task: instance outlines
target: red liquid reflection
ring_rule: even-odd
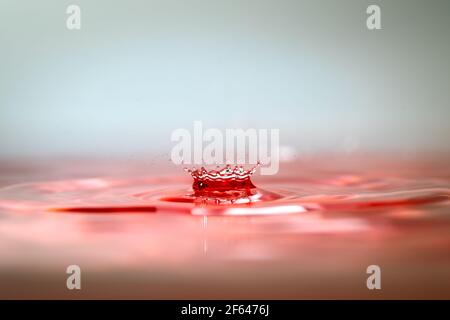
[[[372,293],[365,289],[365,268],[371,264],[381,265],[384,289],[376,296],[403,298],[450,298],[450,214],[450,172],[445,158],[401,160],[395,162],[381,158],[334,158],[332,163],[319,159],[283,165],[279,175],[263,177],[255,175],[239,181],[194,180],[182,174],[174,175],[173,168],[150,166],[100,162],[65,164],[70,170],[64,172],[60,164],[24,169],[4,165],[3,186],[0,191],[0,280],[11,289],[0,294],[4,297],[65,297],[57,285],[44,284],[45,290],[38,290],[27,279],[30,265],[43,271],[42,277],[52,278],[70,264],[77,264],[92,274],[98,274],[99,278],[91,277],[91,290],[82,293],[83,297],[124,298],[136,297],[159,298],[370,298]],[[139,283],[129,286],[127,280],[132,275],[139,276]],[[121,279],[119,283],[102,283],[102,279]],[[106,292],[101,290],[106,284],[112,288]]]
[[[96,196],[96,201],[107,202],[121,200],[124,204],[113,206],[87,205],[91,202],[87,201],[85,206],[55,207],[50,203],[50,211],[89,213],[140,213],[173,212],[206,215],[269,215],[292,214],[314,211],[362,210],[387,207],[423,205],[448,201],[450,192],[436,184],[417,189],[417,181],[397,180],[374,180],[356,176],[338,176],[332,180],[304,181],[285,181],[282,187],[267,181],[264,186],[273,187],[271,191],[256,187],[250,179],[257,167],[245,171],[242,167],[227,166],[222,169],[209,171],[203,168],[196,170],[187,170],[193,178],[192,189],[178,190],[161,178],[155,186],[155,181],[121,180],[110,181],[106,180],[64,181],[33,186],[42,190],[50,190],[60,195],[67,189],[84,194],[83,198],[74,200],[83,202],[95,195],[98,188],[102,189],[101,197]],[[133,188],[143,188],[144,192],[132,193]],[[178,204],[177,208],[165,202]],[[65,197],[64,202],[73,200]],[[167,189],[164,193],[158,190]]]

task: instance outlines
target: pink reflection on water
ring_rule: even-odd
[[[255,177],[255,189],[234,201],[211,202],[207,199],[199,199],[181,170],[163,174],[164,170],[149,168],[145,165],[133,166],[133,171],[115,175],[119,170],[115,165],[97,166],[88,163],[77,167],[87,170],[79,177],[59,172],[57,177],[45,179],[50,174],[42,170],[27,183],[27,176],[0,189],[0,271],[9,276],[1,279],[14,285],[28,265],[48,273],[74,263],[82,265],[89,272],[97,272],[113,279],[120,274],[124,279],[139,272],[141,281],[150,285],[136,289],[119,289],[111,293],[98,293],[93,296],[140,297],[171,297],[215,297],[273,297],[274,291],[268,288],[278,288],[276,297],[340,297],[345,296],[366,297],[359,286],[366,266],[375,263],[386,269],[386,278],[391,287],[401,287],[403,291],[384,291],[388,296],[401,297],[411,294],[420,297],[420,288],[426,284],[433,296],[449,298],[450,290],[445,286],[450,266],[450,219],[449,214],[450,176],[446,165],[411,162],[399,164],[377,159],[374,165],[364,158],[356,165],[337,159],[332,168],[328,162],[293,163],[275,177]],[[15,286],[19,296],[33,296],[31,287]],[[179,284],[184,281],[200,284],[189,290]],[[206,288],[212,283],[218,291],[215,295]],[[165,284],[163,292],[158,283]],[[412,272],[415,282],[410,281]]]

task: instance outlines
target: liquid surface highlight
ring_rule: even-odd
[[[144,162],[118,161],[68,161],[48,163],[0,163],[0,280],[6,290],[0,291],[0,297],[33,298],[70,298],[73,293],[65,288],[64,276],[67,265],[78,264],[87,276],[86,289],[77,294],[82,298],[228,299],[372,298],[375,294],[365,287],[367,265],[376,264],[382,268],[382,290],[376,293],[376,298],[450,298],[450,172],[447,158],[345,157],[312,158],[282,165],[279,176],[252,175],[252,180],[226,189],[196,185],[191,176],[178,167]]]
[[[280,180],[275,177],[267,177],[260,187],[256,187],[250,179],[257,167],[245,171],[241,166],[233,168],[229,166],[222,169],[208,171],[204,168],[196,170],[187,170],[193,178],[192,188],[182,184],[176,177],[116,179],[103,178],[66,180],[23,184],[2,189],[0,206],[20,210],[34,210],[38,207],[44,210],[55,212],[104,214],[133,213],[173,213],[209,215],[265,215],[298,214],[314,211],[361,211],[377,208],[404,207],[448,203],[450,196],[450,190],[445,182],[382,177],[375,179],[361,175],[339,175],[322,179],[304,179],[300,176],[287,178]]]

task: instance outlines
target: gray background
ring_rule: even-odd
[[[192,120],[203,120],[206,127],[280,128],[282,144],[291,147],[299,154],[322,152],[411,152],[450,151],[450,1],[361,1],[215,0],[123,1],[0,0],[0,157],[59,156],[63,155],[124,156],[169,152],[171,146],[170,133],[177,128],[192,128]],[[382,11],[382,30],[370,31],[366,28],[366,9],[369,4],[379,4]],[[82,27],[78,32],[66,29],[66,7],[75,3],[81,7]]]

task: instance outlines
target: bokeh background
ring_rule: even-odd
[[[0,0],[0,298],[36,298],[275,299],[450,298],[450,182],[450,0]],[[169,163],[172,130],[191,127],[196,119],[209,128],[279,128],[281,143],[292,163],[282,163],[276,176],[255,175],[252,180],[258,188],[255,205],[207,205],[190,195],[191,176]],[[82,291],[66,290],[67,266],[75,264],[82,268]],[[382,268],[382,291],[366,290],[367,266],[375,264]],[[382,30],[367,30],[367,7],[373,3],[381,7]],[[66,29],[67,8],[72,3],[81,7],[81,30]]]
[[[207,127],[281,128],[281,142],[298,156],[323,152],[397,152],[405,154],[449,151],[450,125],[450,2],[446,0],[346,1],[316,0],[164,0],[152,1],[126,0],[71,0],[0,0],[0,158],[10,157],[111,156],[136,157],[168,153],[171,147],[170,134],[176,128],[192,128],[193,120],[202,120]],[[366,7],[374,3],[381,7],[382,30],[369,31],[366,26]],[[66,7],[74,3],[81,7],[81,30],[70,31],[66,27]]]

